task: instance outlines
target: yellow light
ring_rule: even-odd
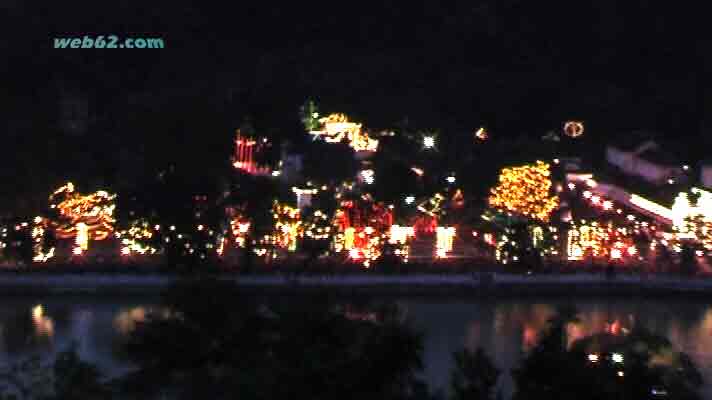
[[[104,240],[113,235],[115,220],[113,216],[115,208],[115,195],[102,190],[86,195],[75,192],[74,186],[71,182],[52,193],[50,197],[51,208],[59,210],[59,219],[53,222],[57,239],[75,238],[79,235],[84,235],[78,242],[87,243],[81,245],[85,251],[89,240]],[[56,197],[63,196],[62,200],[57,202]]]
[[[88,248],[89,237],[88,232],[88,226],[84,223],[78,223],[76,227],[77,234],[76,237],[76,244],[82,251],[86,251]]]
[[[490,206],[498,209],[502,209],[535,219],[543,221],[548,221],[551,212],[558,207],[558,197],[549,195],[551,185],[549,165],[538,160],[535,165],[527,165],[519,167],[506,168],[500,173],[498,186],[492,189],[489,199]]]
[[[571,137],[575,138],[581,136],[584,132],[584,124],[580,121],[566,121],[563,128],[565,134]]]

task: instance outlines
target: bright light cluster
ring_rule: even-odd
[[[86,196],[76,192],[73,184],[69,182],[54,192],[50,197],[50,206],[59,212],[58,220],[54,221],[56,237],[60,239],[75,239],[76,246],[73,251],[75,255],[80,255],[87,250],[91,240],[99,241],[107,239],[114,231],[115,220],[114,215],[116,195],[101,190]]]
[[[659,204],[644,198],[638,195],[632,194],[630,200],[631,204],[644,210],[659,216],[668,220],[673,220],[673,211],[669,208],[667,208]]]
[[[329,219],[326,213],[325,213],[320,210],[315,210],[312,214],[310,218],[305,222],[304,235],[309,238],[316,240],[325,240],[330,238],[332,228],[329,224]]]
[[[272,209],[275,226],[274,233],[272,239],[272,243],[288,251],[292,252],[296,251],[298,238],[302,235],[302,223],[299,209],[286,204],[275,202]]]
[[[119,237],[122,245],[121,252],[122,256],[128,256],[137,254],[141,255],[156,254],[158,249],[152,246],[147,242],[154,238],[157,233],[154,233],[154,230],[158,230],[158,226],[151,226],[146,220],[142,220],[138,221],[134,221],[129,228],[117,233],[117,237]]]
[[[454,239],[456,234],[456,229],[453,227],[446,227],[440,226],[436,228],[436,243],[435,256],[438,258],[446,258],[451,251],[452,253]]]
[[[436,142],[436,140],[434,136],[427,135],[423,137],[423,148],[426,149],[431,149],[435,148]]]
[[[45,262],[54,257],[55,248],[53,247],[46,252],[44,250],[44,243],[43,243],[46,231],[45,226],[47,221],[43,218],[38,216],[34,220],[34,224],[31,233],[33,244],[33,262]]]
[[[240,248],[244,248],[248,237],[248,233],[251,225],[249,220],[241,215],[233,217],[230,221],[231,233],[236,247]]]
[[[680,193],[675,200],[672,208],[673,214],[673,227],[676,233],[677,239],[690,239],[699,241],[708,249],[712,249],[712,193],[698,188],[694,188],[690,191],[698,198],[693,206],[688,197],[687,193]]]
[[[475,138],[480,140],[483,141],[487,139],[488,139],[489,135],[487,131],[486,131],[484,127],[480,127],[475,133]]]
[[[390,227],[389,238],[389,244],[396,246],[395,255],[399,256],[407,263],[410,255],[409,239],[415,237],[415,229],[411,226],[405,226],[393,225]]]
[[[318,120],[321,125],[321,130],[310,131],[310,134],[323,137],[326,142],[331,143],[339,143],[346,140],[353,149],[357,151],[369,151],[373,152],[377,151],[379,141],[369,137],[368,133],[362,130],[362,124],[349,121],[345,114],[335,113]]]
[[[334,243],[333,247],[336,252],[347,252],[350,259],[363,261],[365,267],[369,267],[371,261],[377,260],[381,256],[383,244],[387,238],[392,225],[393,219],[391,210],[380,203],[375,203],[370,196],[365,196],[357,200],[347,200],[342,202],[334,217],[334,225],[338,232],[334,236]]]
[[[253,175],[266,175],[279,176],[279,174],[273,174],[273,172],[269,167],[258,165],[256,157],[258,153],[264,150],[266,146],[270,146],[268,140],[264,138],[257,140],[241,134],[240,130],[237,130],[235,142],[235,152],[233,156],[233,166],[236,168]]]
[[[567,256],[569,260],[574,261],[582,260],[587,257],[600,258],[606,258],[610,260],[619,260],[629,256],[636,256],[638,252],[632,239],[630,231],[626,228],[616,228],[611,222],[605,225],[594,222],[587,223],[582,220],[579,224],[571,223],[568,233],[567,240]]]
[[[489,199],[490,206],[542,221],[548,221],[551,212],[556,209],[559,203],[558,197],[549,195],[551,184],[549,165],[541,161],[537,161],[535,165],[527,165],[503,169],[500,174],[498,186],[492,189]]]

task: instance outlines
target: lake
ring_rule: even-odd
[[[483,347],[503,372],[499,385],[506,396],[511,392],[512,384],[508,371],[517,364],[524,353],[536,343],[538,335],[559,305],[568,303],[565,298],[536,296],[483,299],[479,298],[450,298],[430,296],[426,297],[404,297],[389,299],[399,304],[415,327],[425,333],[424,354],[425,368],[424,375],[432,387],[446,389],[452,364],[452,352],[465,346],[469,348]],[[33,297],[6,297],[0,304],[0,363],[32,354],[51,355],[75,342],[82,357],[99,365],[105,373],[120,374],[131,367],[120,351],[122,341],[135,325],[159,300],[154,297],[37,296]],[[706,398],[712,398],[712,301],[689,299],[618,297],[584,297],[573,301],[580,312],[581,323],[571,328],[569,334],[572,339],[598,332],[625,332],[637,324],[643,324],[656,333],[667,336],[679,350],[687,352],[696,362],[706,381],[703,390]]]

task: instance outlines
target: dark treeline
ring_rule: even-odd
[[[138,322],[125,345],[125,352],[137,367],[124,376],[107,381],[96,367],[81,360],[73,348],[61,353],[51,366],[32,358],[0,370],[0,399],[196,399],[263,399],[306,398],[312,399],[487,400],[503,398],[497,384],[503,373],[482,349],[456,351],[454,355],[448,394],[433,391],[420,377],[423,367],[423,338],[396,306],[365,301],[343,305],[326,296],[274,299],[268,303],[244,295],[231,283],[201,279],[181,284],[165,292],[162,307],[152,312],[144,322]],[[575,309],[562,308],[540,335],[538,343],[512,372],[515,384],[513,400],[559,399],[699,399],[698,390],[703,381],[688,355],[673,350],[670,342],[639,327],[624,335],[600,334],[569,342],[568,327],[577,322]]]

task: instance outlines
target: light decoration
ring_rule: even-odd
[[[673,204],[673,226],[677,239],[689,239],[701,242],[706,249],[712,250],[712,193],[698,188],[691,188],[692,195],[698,196],[694,205],[691,204],[686,193],[680,193]]]
[[[88,250],[89,236],[88,228],[86,224],[81,222],[76,225],[76,232],[75,242],[76,246],[74,252],[75,254],[79,255]]]
[[[442,210],[442,205],[445,198],[442,194],[436,192],[433,196],[419,204],[417,207],[418,211],[419,211],[432,217],[437,217]]]
[[[326,213],[320,210],[315,210],[309,218],[305,222],[304,233],[308,238],[316,240],[325,240],[330,238],[332,229],[329,218]]]
[[[265,138],[255,139],[242,134],[239,128],[236,132],[235,145],[235,152],[233,156],[233,166],[237,169],[241,170],[249,174],[256,175],[272,175],[272,171],[269,167],[257,165],[256,155],[265,149],[269,145],[269,141]]]
[[[408,244],[409,239],[415,237],[415,229],[411,227],[395,225],[390,226],[389,243],[398,246],[395,250],[395,254],[400,257],[407,262],[410,254],[410,247]]]
[[[532,240],[532,244],[534,248],[537,248],[543,243],[544,239],[544,235],[543,228],[539,226],[537,226],[532,229],[532,234],[531,236]]]
[[[57,210],[59,214],[57,219],[54,223],[56,238],[61,239],[69,239],[74,238],[76,246],[73,251],[75,255],[79,255],[88,250],[90,240],[102,241],[108,238],[114,231],[115,220],[114,216],[116,195],[101,190],[88,195],[83,195],[75,191],[74,185],[70,182],[55,191],[50,197],[51,208]]]
[[[363,182],[369,185],[373,184],[375,181],[375,174],[374,170],[371,169],[361,170],[360,176]]]
[[[486,131],[484,127],[480,127],[475,133],[475,138],[479,140],[484,141],[488,139],[489,135],[487,131]]]
[[[584,132],[584,126],[583,122],[579,121],[566,121],[563,128],[565,134],[570,137],[575,138],[581,136]]]
[[[409,238],[415,236],[415,232],[413,227],[402,226],[396,225],[392,225],[390,229],[389,243],[394,244],[405,244]]]
[[[428,150],[434,148],[436,144],[436,141],[435,136],[427,135],[423,137],[423,148]]]
[[[455,227],[443,227],[441,226],[436,228],[436,243],[435,256],[438,258],[447,258],[449,253],[452,252],[454,239],[456,234],[456,230]]]
[[[376,203],[368,194],[354,200],[343,200],[335,213],[333,222],[336,232],[334,239],[333,248],[335,252],[347,252],[350,258],[356,260],[362,260],[366,267],[373,261],[379,258],[382,252],[382,247],[393,224],[392,210],[381,203]]]
[[[46,252],[44,250],[44,245],[43,243],[46,231],[46,221],[44,218],[37,216],[34,220],[34,222],[31,234],[33,245],[33,262],[41,262],[43,263],[54,257],[55,248],[53,247]]]
[[[298,238],[302,236],[303,230],[300,212],[299,209],[286,204],[282,204],[275,201],[272,210],[275,223],[275,229],[270,242],[288,251],[292,252],[296,251]]]
[[[518,167],[504,168],[500,173],[498,186],[492,189],[489,199],[490,206],[501,210],[505,210],[542,221],[548,221],[551,213],[559,204],[558,197],[549,195],[551,184],[549,165],[541,161],[537,161],[535,165],[526,165]]]
[[[157,225],[152,227],[147,220],[136,220],[131,223],[128,229],[117,232],[117,237],[119,237],[122,245],[121,250],[121,254],[125,256],[137,255],[152,255],[157,253],[159,250],[150,243],[155,237],[160,230],[160,226]]]
[[[595,221],[587,223],[586,221],[580,221],[578,225],[572,222],[567,234],[567,256],[569,261],[578,261],[583,259],[588,256],[595,258],[600,258],[612,260],[620,260],[627,256],[634,257],[637,253],[637,249],[631,236],[631,232],[628,229],[615,227],[612,222],[605,224],[600,224]]]
[[[670,221],[674,220],[673,219],[673,211],[669,208],[663,206],[659,204],[644,198],[636,194],[632,194],[630,198],[630,203],[635,206],[643,210],[661,217]]]
[[[362,124],[358,123],[350,122],[346,115],[339,113],[335,113],[318,120],[321,125],[320,129],[308,132],[316,137],[322,137],[328,143],[339,143],[346,140],[355,151],[364,151],[375,152],[378,148],[379,141],[369,137],[368,133],[362,130]]]

